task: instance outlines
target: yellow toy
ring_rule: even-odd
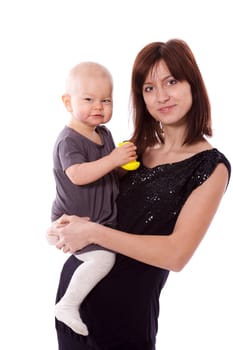
[[[140,162],[135,160],[134,160],[132,161],[131,161],[121,166],[121,168],[125,169],[123,170],[131,171],[135,170],[140,166]],[[129,143],[129,141],[125,141],[118,144],[119,148],[120,147],[126,143]]]

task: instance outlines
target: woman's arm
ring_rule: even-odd
[[[216,212],[226,188],[228,180],[228,173],[226,167],[220,163],[208,180],[192,192],[182,209],[180,213],[174,229],[171,235],[165,236],[160,235],[150,236],[130,234],[116,230],[73,216],[65,216],[56,224],[51,228],[50,233],[59,235],[60,239],[56,246],[66,252],[73,252],[91,243],[95,243],[107,248],[145,263],[170,270],[179,271],[185,266],[195,251],[205,234]]]

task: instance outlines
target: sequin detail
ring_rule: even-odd
[[[120,188],[120,194],[118,200],[118,214],[121,224],[120,229],[131,233],[150,234],[171,234],[180,211],[191,192],[206,181],[219,163],[225,163],[230,175],[230,164],[223,154],[216,149],[211,149],[199,153],[185,160],[169,164],[160,165],[153,168],[147,168],[142,165],[137,171],[128,173],[122,180]],[[135,217],[132,223],[131,217]]]

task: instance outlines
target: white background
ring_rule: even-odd
[[[1,280],[0,313],[0,348],[6,350],[15,348],[25,350],[57,349],[56,336],[54,329],[53,306],[60,271],[66,255],[45,243],[45,232],[50,220],[50,209],[54,194],[54,186],[52,174],[52,149],[56,136],[68,119],[61,100],[66,77],[70,68],[80,61],[87,60],[97,61],[107,66],[112,73],[115,80],[113,120],[108,124],[117,142],[129,137],[128,108],[131,69],[135,56],[142,47],[152,41],[164,41],[176,37],[187,41],[195,55],[208,89],[212,104],[214,136],[211,142],[233,162],[232,139],[232,83],[233,79],[232,20],[231,1],[146,0],[142,1],[67,0],[63,1],[7,0],[0,3],[0,97],[1,135],[0,139],[1,165],[1,205],[0,276]],[[231,183],[215,218],[204,240],[191,261],[181,273],[172,273],[161,297],[161,312],[158,339],[158,350],[176,349],[181,350],[233,350],[232,327],[233,322],[232,251],[232,206],[233,192]]]

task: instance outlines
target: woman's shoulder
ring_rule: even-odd
[[[211,165],[214,166],[219,165],[217,164],[222,163],[227,167],[229,174],[231,171],[231,166],[230,162],[226,156],[219,150],[218,149],[213,147],[213,148],[208,149],[201,151],[197,153],[193,156],[194,160],[196,159],[201,161],[205,163],[207,167]]]
[[[196,185],[200,185],[208,179],[214,171],[219,164],[224,164],[224,165],[227,169],[229,175],[229,179],[228,182],[229,182],[231,174],[231,165],[229,161],[225,155],[216,148],[213,148],[209,149],[203,150],[195,154],[186,161],[186,169],[189,168],[192,174],[192,178],[194,183],[196,183]]]
[[[202,140],[194,145],[190,145],[190,148],[188,147],[190,154],[187,158],[188,163],[190,160],[190,165],[191,167],[191,163],[195,169],[195,166],[201,171],[210,175],[213,172],[217,165],[221,163],[225,165],[228,171],[230,178],[231,170],[231,165],[229,161],[225,155],[218,149],[210,144],[207,140]]]

